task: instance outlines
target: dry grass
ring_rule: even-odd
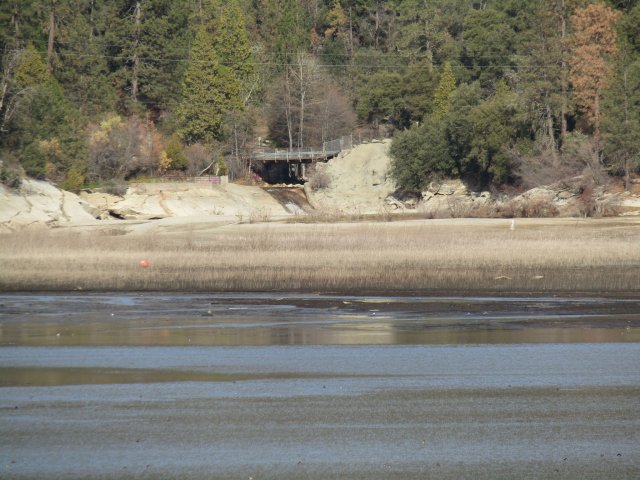
[[[185,233],[123,234],[118,229],[110,232],[30,231],[0,236],[0,290],[109,290],[280,291],[350,291],[385,292],[418,291],[465,292],[476,291],[510,293],[519,292],[584,292],[636,294],[640,292],[640,223],[628,220],[521,220],[512,232],[508,220],[433,221],[315,225],[258,224],[206,229],[185,229]],[[144,258],[152,265],[145,269],[137,265]]]

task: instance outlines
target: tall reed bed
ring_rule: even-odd
[[[549,292],[640,293],[640,227],[639,223],[608,220],[571,222],[560,220],[546,223],[521,221],[511,232],[508,221],[469,222],[421,221],[412,222],[306,225],[259,224],[197,230],[192,227],[145,234],[115,234],[120,232],[27,231],[0,236],[0,290],[68,290],[293,291],[388,292],[413,291],[465,292],[476,291],[503,293]],[[147,260],[151,266],[142,269],[138,264],[139,260]]]

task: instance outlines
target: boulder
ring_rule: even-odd
[[[423,199],[425,193],[430,193],[434,195],[443,195],[447,196],[454,195],[460,195],[462,196],[470,194],[467,187],[461,180],[447,180],[442,182],[431,182],[428,186],[426,191],[427,192],[423,192]]]

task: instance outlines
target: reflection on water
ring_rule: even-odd
[[[182,346],[187,345],[215,346],[268,345],[375,345],[564,343],[640,342],[640,300],[584,298],[510,298],[376,297],[306,295],[300,294],[144,294],[72,294],[50,295],[0,294],[0,345],[85,346],[116,345]]]

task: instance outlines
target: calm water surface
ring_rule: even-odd
[[[385,478],[640,478],[640,300],[587,298],[479,298],[375,297],[281,294],[62,294],[56,295],[0,294],[0,478]]]

